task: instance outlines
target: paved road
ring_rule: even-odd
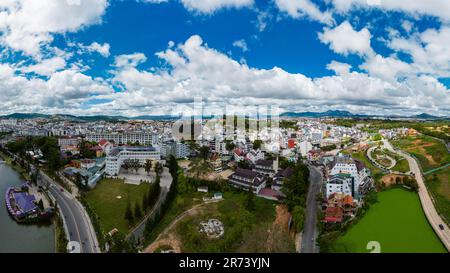
[[[400,150],[394,150],[391,144],[387,140],[383,140],[385,147],[392,151],[396,152],[407,159],[408,161],[411,172],[414,173],[416,179],[419,187],[419,191],[418,192],[423,210],[429,222],[438,236],[449,252],[450,252],[450,229],[441,218],[434,206],[432,199],[427,190],[421,170],[417,161],[413,157],[406,153]],[[439,229],[439,225],[444,225],[444,230]]]
[[[301,241],[301,253],[318,253],[319,250],[316,244],[316,240],[318,235],[317,226],[317,212],[318,206],[316,200],[316,196],[318,192],[320,192],[322,185],[322,175],[320,171],[314,166],[309,167],[310,171],[310,175],[309,179],[310,183],[307,199],[306,216],[303,233]]]
[[[373,146],[368,149],[367,149],[366,153],[368,157],[372,162],[373,163],[379,168],[384,171],[392,169],[397,163],[395,159],[390,157],[386,155],[387,159],[388,157],[391,162],[391,165],[387,167],[386,167],[382,165],[376,160],[372,157],[372,151],[376,149],[377,147],[378,146]]]
[[[80,251],[83,253],[96,253],[100,252],[95,232],[88,215],[78,200],[60,186],[49,177],[45,173],[41,172],[41,179],[46,180],[49,185],[49,191],[55,199],[65,221],[70,241],[74,241],[80,243]]]

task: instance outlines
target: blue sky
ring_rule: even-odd
[[[0,84],[1,114],[21,112],[64,113],[86,115],[101,114],[122,115],[167,114],[175,108],[188,105],[196,97],[202,97],[205,104],[213,109],[238,108],[245,106],[275,104],[285,111],[324,111],[332,109],[347,110],[355,113],[384,114],[417,114],[423,112],[440,115],[450,115],[450,3],[444,0],[419,1],[412,3],[405,0],[265,0],[58,0],[6,0],[0,3]]]

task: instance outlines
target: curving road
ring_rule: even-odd
[[[70,242],[77,242],[80,246],[80,252],[85,253],[99,253],[100,251],[95,232],[89,217],[79,201],[68,192],[60,186],[44,173],[40,171],[40,177],[48,183],[48,190],[56,200],[58,206],[62,214],[67,230]]]
[[[316,198],[317,193],[320,192],[322,184],[322,175],[320,171],[315,167],[309,165],[310,175],[309,179],[310,183],[307,198],[306,214],[304,228],[302,235],[301,244],[301,253],[318,253],[319,251],[317,246],[316,241],[318,235],[317,226],[317,211],[318,207],[317,203]]]
[[[434,206],[432,199],[427,190],[421,170],[417,161],[413,157],[406,153],[400,150],[395,150],[392,146],[388,141],[383,139],[384,145],[385,147],[394,152],[399,154],[407,159],[408,161],[411,172],[414,174],[419,187],[418,193],[420,198],[421,204],[425,214],[429,222],[440,239],[450,253],[450,229],[441,218]],[[439,229],[439,225],[444,225],[444,230]]]

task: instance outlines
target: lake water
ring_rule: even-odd
[[[0,253],[11,252],[30,252],[35,253],[39,252],[43,253],[48,252],[50,253],[55,252],[54,229],[53,225],[47,225],[43,226],[19,224],[12,219],[8,213],[5,202],[5,193],[8,187],[13,186],[20,185],[23,181],[18,173],[4,163],[0,163],[0,244]]]

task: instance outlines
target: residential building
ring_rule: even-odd
[[[251,189],[255,194],[259,193],[261,189],[265,188],[266,184],[266,178],[265,176],[253,171],[245,169],[238,168],[228,179],[232,186],[246,190]]]
[[[254,163],[253,171],[263,175],[268,175],[266,176],[273,177],[278,171],[278,158],[274,159],[276,160],[265,160],[263,159],[257,160],[255,164]]]

